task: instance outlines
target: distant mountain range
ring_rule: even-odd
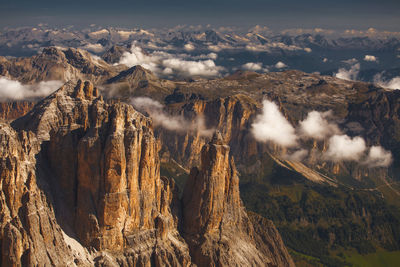
[[[34,55],[44,48],[50,46],[80,48],[98,56],[102,56],[108,63],[119,63],[124,52],[133,53],[132,49],[139,48],[147,57],[139,56],[132,65],[149,63],[161,66],[161,71],[155,71],[159,76],[172,77],[181,77],[183,73],[174,71],[165,64],[154,62],[172,58],[176,58],[187,61],[207,61],[220,69],[205,74],[209,76],[223,76],[234,72],[239,69],[261,72],[278,71],[286,69],[296,69],[310,73],[315,72],[334,76],[341,68],[347,71],[355,64],[360,64],[358,72],[352,79],[367,81],[375,81],[378,74],[381,82],[389,80],[399,76],[400,33],[380,31],[373,29],[364,32],[352,30],[341,32],[320,29],[306,30],[302,29],[290,30],[274,33],[267,28],[259,27],[248,29],[223,28],[215,29],[204,27],[179,27],[171,29],[132,29],[102,28],[76,29],[72,27],[68,28],[49,28],[45,26],[32,28],[7,29],[0,32],[0,55],[17,57]],[[129,64],[129,60],[125,60],[125,64]]]

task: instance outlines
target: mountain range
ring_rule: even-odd
[[[141,48],[145,64],[156,72],[139,65],[129,66],[120,63],[125,53],[134,54],[129,46],[113,46],[99,58],[80,48],[47,47],[31,57],[0,57],[0,88],[4,102],[0,106],[1,125],[2,179],[2,264],[6,266],[21,263],[31,265],[46,263],[55,265],[66,261],[79,265],[91,264],[127,266],[145,264],[197,265],[202,266],[216,265],[339,266],[354,264],[359,255],[397,255],[400,246],[399,179],[400,142],[399,129],[399,92],[367,82],[346,80],[331,76],[292,70],[269,72],[238,70],[224,76],[209,77],[190,75],[188,59],[181,57],[182,68],[172,68],[171,57],[158,54],[156,60],[145,58],[150,54]],[[233,42],[211,30],[203,37],[210,43]],[[159,74],[159,66],[168,67],[182,75],[171,78]]]

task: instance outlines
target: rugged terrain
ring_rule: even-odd
[[[122,103],[107,104],[92,83],[80,81],[67,83],[54,93],[37,103],[29,113],[9,124],[3,123],[0,128],[1,158],[1,214],[0,229],[2,266],[72,265],[79,266],[166,266],[217,266],[226,265],[295,266],[273,224],[256,215],[248,217],[239,195],[239,183],[235,166],[221,135],[217,133],[203,149],[200,169],[193,168],[192,183],[187,183],[181,199],[172,178],[160,177],[159,145],[154,135],[151,120],[135,110],[132,106]]]
[[[126,106],[120,102],[132,103],[132,98],[149,97],[160,102],[161,109],[158,113],[144,112],[154,119],[154,134],[159,145],[160,169],[162,175],[174,178],[176,187],[171,180],[160,179],[172,187],[183,189],[183,205],[192,198],[208,198],[211,188],[221,190],[220,180],[212,188],[204,187],[204,192],[185,193],[190,183],[213,182],[216,175],[207,172],[209,162],[204,161],[202,155],[212,147],[217,147],[220,155],[227,160],[226,151],[217,144],[209,144],[210,132],[217,129],[230,149],[234,164],[230,159],[223,165],[231,174],[225,174],[225,185],[238,182],[235,177],[239,177],[241,196],[245,207],[274,221],[297,263],[319,264],[335,266],[348,264],[347,256],[399,250],[399,168],[400,138],[398,134],[399,124],[399,91],[389,90],[367,83],[341,80],[330,76],[291,71],[261,74],[253,72],[240,71],[220,79],[168,80],[160,79],[148,70],[139,66],[130,68],[101,61],[101,65],[95,65],[93,57],[80,50],[50,48],[48,52],[30,58],[4,59],[0,68],[6,76],[28,84],[54,78],[54,73],[67,73],[57,77],[63,80],[84,78],[93,80],[108,102]],[[390,165],[378,166],[352,160],[340,160],[330,161],[321,156],[329,149],[329,139],[300,139],[298,145],[309,152],[303,157],[295,159],[287,156],[293,155],[298,148],[280,146],[273,142],[260,142],[255,139],[251,130],[256,117],[262,113],[264,99],[274,102],[287,121],[295,127],[312,111],[330,112],[332,121],[336,124],[342,133],[352,137],[359,136],[364,139],[367,147],[380,146],[392,153],[393,161]],[[50,121],[41,119],[42,101],[35,108],[36,112],[30,112],[23,118],[13,122],[13,127],[20,130],[30,130],[47,142],[46,153],[60,154],[59,150],[81,142],[82,135],[89,129],[92,136],[89,143],[105,142],[101,134],[108,131],[97,125],[98,130],[90,130],[94,119],[89,116],[83,117],[76,123],[78,111],[68,106],[68,113],[76,115],[63,117],[62,122],[51,112]],[[185,240],[192,261],[207,262],[214,259],[216,251],[209,248],[218,248],[219,253],[226,253],[223,247],[215,246],[216,236],[233,236],[223,227],[234,224],[230,219],[223,219],[232,212],[223,208],[218,216],[208,215],[214,220],[221,223],[221,230],[196,221],[197,229],[187,229],[178,222],[176,229]],[[61,174],[64,167],[71,168],[71,172],[90,169],[75,162],[74,158],[83,159],[90,151],[78,145],[82,150],[72,151],[64,158],[50,159],[52,171]],[[252,235],[252,230],[262,236],[260,226],[255,224],[251,227],[246,223],[236,223],[238,235],[258,248],[258,239]],[[3,119],[10,120],[27,112],[26,104],[14,104],[9,102],[4,108]],[[161,114],[165,120],[175,118],[190,125],[172,130],[166,127],[156,118]],[[240,211],[235,218],[239,221],[255,221],[267,227],[271,224],[256,215],[244,215]],[[224,204],[239,198],[236,191],[228,187],[224,193],[233,192]],[[185,210],[171,209],[172,218],[185,216]],[[200,246],[210,257],[195,255],[191,251]],[[196,208],[208,212],[208,206],[190,206],[190,212],[195,213]],[[86,210],[104,209],[99,203],[93,203]],[[60,125],[82,125],[70,132]],[[77,186],[64,176],[63,181],[68,181],[60,188]],[[76,203],[74,192],[65,198],[70,203]],[[106,58],[118,58],[118,51],[111,51]],[[90,194],[103,195],[104,188],[100,187]],[[209,201],[210,205],[220,206],[221,199]],[[237,211],[243,208],[237,201],[233,205]],[[103,234],[106,227],[99,224],[98,232]],[[45,63],[42,68],[37,68],[37,60]],[[269,227],[266,232],[275,235],[276,231]],[[116,185],[118,191],[129,183]],[[90,170],[95,178],[99,171]],[[96,116],[88,107],[86,113]],[[74,162],[73,167],[67,166],[69,162]],[[80,58],[80,64],[75,63],[76,58]],[[189,170],[197,165],[199,169]],[[262,255],[269,254],[261,250]]]

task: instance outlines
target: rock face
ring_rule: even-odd
[[[64,237],[63,232],[56,220],[54,210],[44,189],[47,185],[44,180],[37,176],[35,167],[38,163],[36,157],[40,147],[40,143],[32,133],[22,132],[18,133],[7,125],[1,123],[0,128],[0,184],[1,188],[0,195],[0,207],[1,217],[0,222],[1,266],[53,266],[66,264],[71,266],[82,265],[89,265],[90,261],[84,256],[85,250],[80,254],[69,246]]]
[[[96,88],[89,82],[68,83],[52,95],[40,102],[34,110],[12,124],[21,133],[27,135],[23,129],[31,130],[32,139],[36,142],[35,150],[21,145],[21,151],[7,152],[11,149],[19,149],[11,141],[19,144],[15,137],[9,141],[4,141],[5,167],[2,171],[3,208],[16,209],[16,214],[11,214],[8,223],[4,222],[2,232],[10,237],[8,241],[2,236],[4,250],[10,245],[15,253],[9,256],[3,251],[3,261],[13,260],[11,265],[23,261],[22,255],[37,255],[31,247],[40,247],[45,243],[58,241],[67,246],[61,231],[67,232],[84,247],[96,251],[108,251],[108,256],[105,254],[88,256],[88,261],[105,262],[109,259],[122,265],[131,266],[155,263],[187,266],[190,262],[190,257],[184,240],[180,237],[176,227],[177,222],[171,212],[170,204],[174,195],[173,182],[166,178],[160,178],[157,143],[152,132],[151,121],[126,104],[109,105],[96,95]],[[28,193],[36,194],[31,198],[35,205],[30,209],[41,211],[47,216],[50,225],[44,234],[59,235],[47,237],[49,241],[37,238],[31,233],[24,235],[25,227],[17,225],[15,229],[8,226],[15,216],[30,217],[31,210],[23,213],[28,196],[24,195],[24,186]],[[62,245],[52,243],[47,252],[58,261],[51,258],[48,263],[66,263],[68,252]],[[1,137],[19,136],[14,130],[7,128]],[[20,158],[14,159],[16,166],[8,164],[11,155],[17,154]],[[35,180],[47,185],[36,189],[30,189],[31,184],[36,186]],[[29,162],[25,175],[18,164]],[[40,219],[34,226],[38,228],[47,226]],[[12,235],[21,237],[21,241],[13,241]],[[47,262],[38,258],[37,263],[42,264]],[[14,190],[20,190],[21,194],[15,194]],[[46,255],[46,248],[40,252]],[[30,240],[32,244],[23,244]]]
[[[15,102],[8,102],[0,103],[0,120],[6,121],[10,121],[20,117],[24,115],[30,111],[33,107],[35,103],[34,102],[26,101],[17,101]]]
[[[283,245],[282,241],[279,236],[276,242],[280,244],[279,249],[273,251],[263,242],[256,243],[260,237],[256,235],[252,224],[242,204],[239,193],[239,181],[233,159],[229,156],[229,147],[224,142],[220,133],[216,131],[210,143],[203,147],[201,153],[201,167],[191,169],[190,177],[186,185],[182,200],[183,206],[183,235],[189,246],[193,262],[200,266],[295,266]],[[283,255],[279,260],[276,254]]]
[[[129,105],[120,103],[106,104],[91,82],[66,83],[63,87],[39,103],[24,116],[12,122],[11,126],[6,124],[0,124],[0,179],[0,222],[1,266],[93,266],[189,266],[195,264],[201,266],[216,265],[272,265],[291,266],[292,262],[278,235],[271,239],[278,249],[271,253],[264,244],[268,244],[254,230],[240,201],[236,171],[232,161],[229,157],[229,149],[217,134],[203,150],[202,169],[193,169],[193,178],[187,187],[183,200],[179,200],[173,180],[160,176],[159,145],[153,134],[151,120],[135,110]]]
[[[89,79],[96,83],[100,83],[101,81],[119,73],[124,68],[110,66],[105,62],[94,59],[87,51],[72,48],[66,49],[62,49],[53,47],[46,48],[39,54],[29,58],[21,58],[7,59],[3,57],[0,57],[0,75],[8,77],[12,79],[18,79],[20,82],[29,84],[49,80],[56,80],[67,81],[73,79]]]

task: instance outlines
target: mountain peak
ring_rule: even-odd
[[[224,140],[220,131],[216,130],[214,133],[210,142],[210,144],[223,145],[225,144]]]

